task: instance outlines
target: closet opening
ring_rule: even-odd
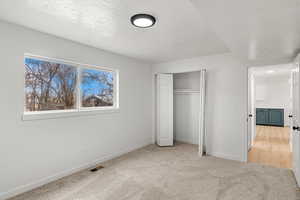
[[[205,70],[200,71],[166,74],[157,74],[156,78],[156,143],[160,146],[172,146],[181,143],[185,143],[198,145],[199,149],[199,155],[202,156],[205,148],[205,104]]]

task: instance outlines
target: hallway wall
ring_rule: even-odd
[[[287,74],[281,74],[277,75],[275,74],[271,76],[255,76],[255,82],[256,100],[255,104],[256,108],[283,108],[284,110],[284,125],[287,126],[289,125],[289,120],[288,116],[291,112],[290,108],[291,98],[291,94],[290,89],[291,91],[290,80],[290,76],[287,72]]]

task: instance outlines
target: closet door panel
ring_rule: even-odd
[[[160,146],[172,146],[173,144],[173,76],[170,74],[158,74],[157,77],[157,89],[156,87],[157,95],[157,114],[156,118],[157,138],[157,144]]]

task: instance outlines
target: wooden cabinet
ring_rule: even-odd
[[[256,108],[256,124],[258,125],[262,125],[279,126],[284,126],[284,109],[263,108]]]

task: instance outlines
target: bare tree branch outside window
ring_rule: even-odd
[[[76,109],[76,88],[77,72],[76,67],[69,65],[45,61],[29,58],[25,58],[25,101],[25,109],[27,112],[34,111],[64,110],[69,109]]]
[[[113,107],[114,109],[117,104],[114,100],[115,85],[114,84],[115,72],[112,71],[94,68],[86,68],[85,65],[82,69],[78,70],[78,65],[66,64],[67,62],[60,63],[58,62],[52,62],[47,59],[42,59],[29,57],[25,57],[25,112],[51,111],[68,110],[73,110],[80,111],[80,108]],[[77,79],[80,75],[80,82],[77,84]],[[78,97],[80,97],[81,102],[77,102]]]
[[[98,107],[113,106],[113,87],[114,89],[113,81],[114,83],[113,76],[113,72],[99,70],[93,69],[83,69],[81,72],[81,106],[84,107]]]

